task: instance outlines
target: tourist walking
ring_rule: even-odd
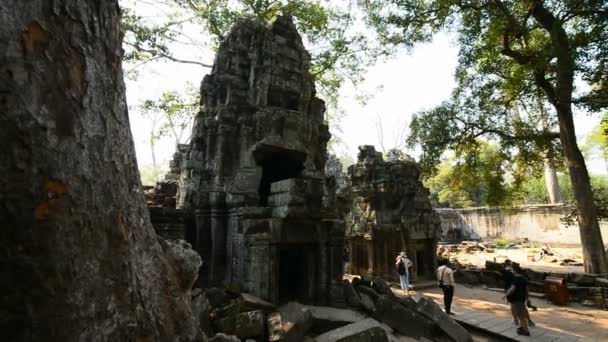
[[[501,271],[503,282],[503,286],[505,294],[508,292],[512,285],[515,277],[513,269],[513,265],[512,260],[506,259],[504,263],[504,267]],[[519,326],[519,319],[513,310],[511,310],[514,325]],[[537,307],[533,305],[528,297],[526,301],[527,307],[532,309],[533,311],[537,311]],[[535,323],[531,320],[529,316],[529,311],[527,315],[528,325],[531,327],[535,326]]]
[[[397,268],[397,272],[400,280],[401,287],[404,293],[409,295],[409,268],[411,267],[412,263],[407,257],[406,253],[403,251],[397,256],[395,264]]]
[[[512,286],[515,276],[513,272],[512,265],[513,267],[511,259],[506,259],[503,264],[503,268],[500,272],[502,277],[504,293],[506,294]],[[518,326],[519,322],[518,318],[513,310],[511,310],[514,325]]]
[[[346,274],[350,274],[350,255],[349,250],[346,246],[343,251],[343,273]]]
[[[519,323],[517,331],[518,334],[526,336],[530,336],[528,324],[529,316],[526,306],[526,302],[528,298],[528,281],[523,275],[521,268],[518,264],[513,264],[513,269],[514,277],[511,286],[503,297],[507,299],[511,306],[511,310],[513,315]]]
[[[454,288],[455,284],[454,277],[454,271],[448,265],[448,260],[444,258],[439,261],[439,266],[437,270],[437,277],[439,285],[443,292],[444,296],[444,305],[446,314],[453,315],[451,311],[451,306],[454,293]]]

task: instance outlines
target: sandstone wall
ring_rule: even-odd
[[[447,241],[484,239],[493,239],[500,238],[510,240],[521,238],[527,238],[531,241],[540,242],[546,242],[552,244],[581,245],[578,226],[566,226],[560,222],[560,218],[568,213],[568,208],[561,205],[529,205],[512,208],[491,208],[485,207],[461,209],[436,209],[441,219],[443,239]],[[608,224],[601,224],[604,241],[608,238]]]

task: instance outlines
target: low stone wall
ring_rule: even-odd
[[[527,205],[507,208],[495,208],[487,207],[460,209],[435,209],[441,219],[441,223],[444,241],[487,239],[504,239],[511,240],[527,238],[531,241],[554,244],[575,245],[580,245],[580,238],[578,226],[565,226],[559,220],[569,212],[569,208],[562,205]],[[608,224],[600,224],[604,241],[608,240]]]

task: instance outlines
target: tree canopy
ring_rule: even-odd
[[[336,104],[339,87],[346,81],[357,83],[361,81],[364,72],[379,56],[389,51],[365,34],[354,29],[357,18],[357,9],[347,5],[337,5],[316,0],[241,0],[237,1],[223,0],[149,0],[163,5],[171,11],[164,21],[152,21],[134,12],[133,5],[137,0],[125,1],[122,24],[125,35],[124,43],[126,48],[125,62],[144,62],[152,60],[164,60],[183,63],[197,64],[203,67],[211,67],[210,61],[195,61],[182,58],[172,53],[171,44],[185,40],[179,29],[186,24],[195,25],[202,34],[211,38],[209,42],[188,41],[199,48],[216,48],[236,22],[244,18],[254,18],[268,23],[278,15],[291,15],[312,56],[311,73],[316,76],[317,85],[325,100],[331,104]]]

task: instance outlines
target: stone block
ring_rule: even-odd
[[[241,311],[240,308],[240,302],[237,300],[231,300],[229,304],[216,308],[215,312],[216,316],[222,318],[224,317],[235,316]]]
[[[205,291],[205,296],[208,300],[212,307],[218,307],[224,305],[228,303],[228,297],[222,289],[216,288],[210,288]]]
[[[264,332],[265,321],[265,317],[264,313],[260,310],[241,313],[236,316],[236,322],[235,335],[242,339],[250,338],[254,338],[263,336]]]
[[[207,335],[211,334],[212,330],[210,315],[213,309],[211,305],[205,296],[199,294],[196,297],[192,298],[191,305],[192,312],[195,320],[197,320],[202,331]],[[198,289],[200,293],[200,289]]]
[[[367,312],[372,313],[376,310],[376,308],[374,302],[371,298],[370,296],[365,293],[361,292],[359,295],[361,299],[361,305]]]
[[[470,270],[465,269],[461,269],[454,273],[454,278],[457,283],[465,284],[476,285],[480,283],[480,271]]]
[[[503,283],[502,276],[501,274],[495,271],[489,271],[483,270],[479,273],[480,277],[480,282],[487,285],[489,287],[502,287]]]
[[[372,288],[381,295],[387,295],[393,297],[394,295],[390,287],[387,282],[383,279],[379,277],[375,277],[372,282]]]
[[[307,307],[295,302],[289,302],[279,308],[282,324],[283,335],[284,341],[291,342],[301,341],[302,339],[312,327],[313,321],[312,313]]]
[[[247,293],[242,293],[243,303],[242,309],[248,311],[261,310],[266,313],[272,312],[276,310],[276,306],[269,302],[263,300],[257,297]]]
[[[573,283],[579,286],[594,286],[597,276],[591,275],[592,274],[578,273],[571,273],[569,279],[570,277],[570,283]]]
[[[423,316],[435,323],[439,330],[451,340],[455,342],[468,342],[473,341],[472,337],[469,332],[443,311],[435,301],[426,297],[420,297],[416,306],[416,311]]]
[[[346,325],[364,320],[366,317],[356,311],[323,306],[308,306],[313,318],[313,326],[312,331],[318,334],[326,332]]]
[[[351,306],[351,307],[355,308],[359,307],[361,303],[359,294],[355,290],[351,283],[348,280],[344,280],[344,294],[347,305]]]
[[[504,267],[505,266],[501,263],[495,262],[488,260],[486,260],[485,265],[485,269],[489,271],[501,271]]]
[[[229,317],[228,317],[217,319],[213,321],[213,326],[215,331],[223,333],[229,335],[234,335],[236,328],[236,316],[231,316]]]
[[[356,290],[360,293],[364,293],[368,295],[374,302],[377,300],[380,295],[375,290],[370,287],[362,285],[358,286],[357,285]]]
[[[276,207],[294,205],[305,205],[307,201],[306,197],[302,194],[280,193],[271,195],[268,199],[269,206]]]
[[[282,340],[284,336],[282,320],[281,313],[279,312],[274,312],[267,315],[268,338],[270,342],[278,341]]]
[[[382,294],[375,303],[376,307],[373,317],[379,321],[384,323],[398,332],[409,337],[418,338],[425,336],[431,336],[434,331],[434,326],[433,322],[414,311],[407,308],[388,296]]]
[[[320,342],[388,342],[387,334],[377,321],[370,318],[356,323],[350,324],[334,330],[329,331],[316,337],[313,341]]]
[[[218,333],[208,340],[208,342],[241,342],[239,338],[235,336],[227,334],[222,333]]]
[[[265,207],[242,207],[238,209],[238,215],[240,215],[243,219],[246,218],[267,218],[271,216],[272,212],[271,208]]]
[[[173,241],[169,240],[159,239],[159,241],[165,254],[173,269],[176,271],[181,289],[186,290],[191,290],[198,276],[198,272],[202,262],[200,255],[192,249],[190,244],[183,240],[179,240]]]

